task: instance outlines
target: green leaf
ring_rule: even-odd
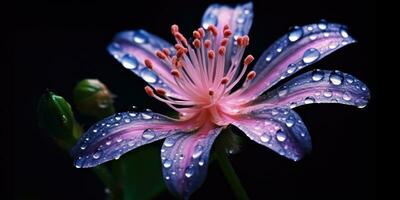
[[[121,160],[123,165],[123,182],[124,194],[123,196],[125,200],[138,199],[151,199],[157,196],[161,192],[166,190],[166,187],[163,181],[162,177],[162,172],[160,154],[160,143],[153,143],[139,148],[127,154],[123,160]]]

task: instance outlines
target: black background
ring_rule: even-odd
[[[167,110],[165,106],[148,97],[143,90],[145,83],[139,78],[125,69],[106,52],[106,47],[115,33],[123,30],[143,28],[170,41],[170,25],[176,23],[180,25],[183,33],[189,34],[191,30],[199,25],[201,17],[210,2],[198,1],[147,1],[132,1],[128,4],[115,2],[101,3],[97,2],[79,3],[42,3],[13,5],[10,14],[3,17],[7,22],[6,35],[3,39],[13,72],[13,114],[11,130],[1,130],[13,138],[11,146],[5,154],[4,161],[10,163],[3,171],[7,185],[6,190],[13,190],[15,199],[102,199],[104,195],[103,185],[88,171],[75,169],[68,155],[62,151],[37,127],[36,114],[36,106],[39,96],[48,88],[71,101],[71,90],[76,82],[85,78],[97,78],[104,82],[117,96],[116,105],[118,111],[127,110],[133,105],[143,108],[150,108],[157,112],[163,112]],[[347,1],[255,1],[254,5],[255,19],[250,33],[251,43],[247,51],[257,57],[276,39],[287,32],[289,26],[318,22],[322,19],[347,25],[350,32],[359,42],[342,49],[308,68],[337,69],[351,74],[363,81],[370,87],[372,97],[368,106],[363,109],[341,105],[308,105],[295,109],[302,117],[308,128],[313,140],[313,152],[298,162],[293,162],[278,155],[260,145],[248,141],[239,154],[231,156],[231,160],[247,191],[252,199],[342,199],[348,197],[362,199],[375,197],[376,159],[376,63],[376,32],[375,3]],[[216,198],[234,198],[217,165],[211,164],[205,184],[193,195],[193,199]],[[166,192],[160,199],[167,199],[172,197]],[[5,106],[2,111],[11,109]]]

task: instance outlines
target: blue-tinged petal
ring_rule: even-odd
[[[209,156],[212,145],[215,139],[221,131],[221,128],[209,127],[204,127],[199,130],[192,132],[184,132],[167,137],[163,145],[161,152],[161,157],[163,169],[163,174],[166,185],[170,191],[178,196],[188,199],[191,194],[201,186],[205,179],[207,173]]]
[[[356,106],[361,108],[366,106],[370,97],[369,90],[365,84],[354,77],[348,74],[338,71],[314,70],[303,74],[295,78],[253,102],[250,104],[272,104],[278,106],[289,106],[293,108],[301,105],[315,103],[337,103]]]
[[[179,97],[179,95],[167,84],[174,80],[170,73],[171,68],[161,61],[155,54],[156,51],[166,47],[173,53],[175,52],[172,45],[158,37],[143,30],[138,30],[136,31],[126,31],[116,34],[112,42],[108,47],[108,51],[126,68],[130,70],[147,82],[149,84],[156,88],[162,88],[166,90],[168,95],[174,97]],[[149,70],[145,65],[143,60],[148,59],[153,63],[154,70]]]
[[[235,48],[228,48],[228,52],[226,52],[226,57],[231,58],[236,52],[236,48],[235,39],[239,36],[247,35],[251,27],[253,19],[253,2],[248,2],[250,3],[236,5],[236,7],[232,7],[225,5],[217,4],[213,4],[208,7],[203,16],[201,24],[203,28],[207,29],[210,24],[216,26],[219,32],[222,33],[224,25],[229,25],[230,28],[233,34],[233,37],[230,37],[229,45]],[[223,35],[224,34],[219,34],[217,37],[217,42],[221,40]],[[230,65],[230,61],[226,63],[226,67]]]
[[[166,137],[175,133],[182,131],[190,131],[192,128],[190,123],[180,122],[159,114],[151,112],[125,112],[123,113],[119,113],[104,119],[89,128],[86,133],[83,134],[71,152],[72,155],[75,160],[75,166],[78,168],[86,168],[95,166],[113,159],[117,159],[123,154],[131,150],[141,146]]]
[[[296,161],[300,159],[307,153],[311,151],[311,139],[307,129],[300,117],[292,110],[288,108],[283,108],[277,107],[273,108],[269,107],[263,107],[245,114],[239,115],[236,121],[232,123],[244,132],[248,137],[256,142],[269,148],[283,156]]]
[[[264,52],[255,65],[254,70],[257,74],[256,78],[250,82],[249,86],[243,93],[242,98],[249,99],[253,99],[271,87],[282,79],[290,76],[299,70],[319,60],[340,48],[356,41],[347,33],[345,26],[338,24],[333,24],[322,21],[322,22],[301,27],[295,27],[290,32],[279,39]]]

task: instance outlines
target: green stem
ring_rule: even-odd
[[[96,166],[93,170],[95,173],[103,183],[106,187],[112,191],[114,186],[113,179],[108,169],[104,166]]]
[[[241,185],[240,180],[236,173],[227,156],[225,150],[221,145],[217,145],[216,153],[216,157],[221,169],[231,188],[235,194],[236,198],[242,200],[248,200],[249,198],[243,186]]]

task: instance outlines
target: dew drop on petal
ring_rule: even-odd
[[[323,79],[324,77],[324,72],[320,70],[314,70],[312,73],[312,80],[315,81],[319,81]]]
[[[200,165],[198,166],[203,166],[205,162],[204,161],[202,158],[201,160],[199,160],[198,164]]]
[[[175,144],[175,140],[171,138],[166,138],[163,144],[165,147],[171,147]]]
[[[290,64],[287,69],[287,73],[290,74],[291,74],[296,71],[297,68],[295,64]]]
[[[154,138],[155,136],[155,135],[154,131],[150,129],[146,129],[143,133],[142,135],[143,139],[148,140],[150,140]]]
[[[344,99],[342,100],[349,101],[351,100],[351,95],[347,92],[345,92],[342,97]]]
[[[338,47],[339,45],[339,43],[335,41],[331,41],[333,42],[330,42],[328,46],[330,50],[331,49],[334,49]]]
[[[128,69],[136,69],[139,63],[138,62],[136,58],[128,54],[126,55],[125,55],[121,58],[121,62],[124,67]]]
[[[203,152],[203,146],[199,145],[196,145],[193,152],[192,157],[194,159],[195,159],[201,156]]]
[[[344,38],[348,38],[349,37],[348,33],[344,30],[342,29],[340,32],[341,36]]]
[[[306,97],[304,101],[305,104],[310,104],[315,103],[315,99],[312,97]]]
[[[298,40],[298,39],[302,37],[303,32],[301,28],[299,28],[294,30],[289,34],[288,39],[290,40],[288,41],[294,42]]]
[[[291,119],[287,119],[286,122],[286,126],[290,128],[291,127],[293,126],[295,122]]]
[[[267,55],[265,59],[267,62],[271,61],[272,57],[272,55],[270,54],[268,55]]]
[[[332,72],[329,78],[330,82],[334,85],[341,85],[343,81],[344,77],[343,79],[343,76],[335,71],[336,72]]]
[[[285,133],[283,131],[279,130],[278,130],[276,134],[276,139],[281,142],[285,141],[287,137]]]
[[[146,82],[151,83],[156,83],[157,81],[157,75],[153,72],[151,71],[147,68],[143,68],[140,75],[141,75],[141,76]]]
[[[304,63],[311,63],[315,61],[319,58],[320,54],[320,53],[317,49],[313,48],[311,48],[309,49],[304,52],[303,59],[302,59]]]
[[[101,155],[101,153],[99,152],[97,152],[93,154],[93,158],[95,159],[99,159]]]
[[[332,97],[333,93],[329,90],[327,90],[323,92],[323,96],[328,98]]]
[[[172,161],[170,159],[166,159],[163,163],[163,166],[166,168],[170,168],[172,165]]]
[[[152,119],[152,116],[148,114],[144,113],[141,113],[142,118],[148,120],[148,119]]]
[[[142,31],[138,31],[137,33],[136,31],[133,37],[133,40],[134,42],[139,44],[143,44],[148,42],[148,38]]]
[[[194,172],[193,167],[188,167],[185,171],[185,176],[188,178],[192,177]]]
[[[327,26],[325,23],[319,23],[318,26],[319,29],[324,30],[328,27]]]
[[[267,133],[264,133],[260,136],[260,140],[265,143],[269,142],[271,140],[271,136]]]

